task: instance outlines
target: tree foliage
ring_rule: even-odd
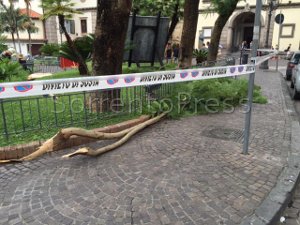
[[[183,12],[184,0],[134,0],[133,3],[133,11],[134,11],[141,15],[146,16],[156,16],[160,11],[162,16],[165,16],[170,18],[171,19],[171,23],[169,29],[167,39],[166,41],[168,41],[170,37],[171,37],[176,26],[179,21],[183,16]]]
[[[19,9],[15,9],[13,4],[11,3],[9,7],[6,6],[3,2],[4,1],[0,1],[1,7],[0,16],[1,30],[2,32],[6,32],[11,34],[14,47],[16,50],[15,37],[14,35],[18,32],[18,24],[19,24],[17,16],[18,18],[19,14]]]
[[[5,81],[11,81],[13,76],[16,76],[20,74],[23,70],[23,69],[19,63],[17,62],[12,61],[8,59],[1,59],[0,62],[0,80]]]
[[[55,43],[47,43],[49,44],[44,44],[39,50],[43,55],[48,56],[58,56],[59,54],[60,45]]]
[[[58,16],[62,15],[66,18],[72,18],[72,15],[75,14],[80,14],[82,13],[74,8],[75,4],[76,3],[71,2],[71,0],[43,0],[42,3],[42,7],[43,7],[45,11],[43,17],[43,19],[47,19],[52,16]]]
[[[133,0],[133,11],[139,12],[137,13],[144,16],[154,16],[158,14],[158,12],[161,12],[161,15],[164,16],[168,17],[172,17],[173,13],[174,13],[174,9],[177,4],[179,4],[178,17],[181,18],[183,17],[183,10],[184,0]]]
[[[94,38],[92,35],[86,35],[88,36],[79,37],[74,40],[74,44],[77,49],[84,60],[87,61],[91,59],[92,49]],[[76,56],[72,50],[66,42],[62,44],[60,48],[59,55],[72,61],[77,62],[78,62],[78,60]]]

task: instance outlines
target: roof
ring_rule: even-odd
[[[30,9],[29,10],[29,16],[32,18],[39,19],[42,15]],[[27,11],[25,7],[24,9],[21,9],[19,10],[20,14],[24,14],[27,15]]]

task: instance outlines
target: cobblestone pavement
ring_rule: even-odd
[[[189,224],[211,225],[218,224],[238,224],[258,206],[275,184],[278,176],[286,162],[290,141],[290,123],[281,89],[280,76],[273,72],[259,73],[256,78],[256,82],[262,85],[264,94],[268,96],[270,102],[265,105],[254,104],[250,155],[241,155],[242,145],[239,136],[244,125],[244,115],[241,109],[237,109],[232,113],[212,114],[204,116],[195,116],[173,121],[166,120],[145,130],[118,149],[96,158],[79,156],[66,160],[59,157],[67,151],[50,154],[34,161],[20,164],[0,166],[0,224],[111,224],[115,225],[134,224],[172,224],[176,225]],[[91,146],[95,148],[101,146],[101,141]],[[225,138],[228,133],[232,134]]]
[[[300,186],[298,183],[296,190],[296,191],[291,203],[290,203],[288,208],[287,208],[283,214],[283,216],[285,219],[284,223],[281,224],[292,225],[299,225],[300,223]],[[299,122],[300,120],[300,101],[298,100],[294,101],[294,99],[292,102],[295,108],[297,115]],[[284,82],[287,86],[287,88],[290,95],[291,97],[292,90],[290,87],[290,81],[286,81]],[[285,75],[285,68],[279,71],[284,75]]]

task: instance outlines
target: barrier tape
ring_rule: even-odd
[[[255,72],[255,64],[248,64],[246,65],[239,65],[220,67],[200,68],[194,69],[180,70],[164,71],[144,73],[125,74],[121,75],[99,76],[76,78],[63,79],[45,80],[39,81],[17,82],[4,83],[0,84],[0,99],[45,95],[52,95],[65,93],[89,91],[100,90],[138,86],[144,86],[169,83],[210,79],[245,75]]]
[[[269,54],[264,56],[257,57],[253,57],[255,58],[255,65],[257,66],[264,62],[265,61],[270,59],[276,56],[277,54],[275,53],[271,53],[273,54]],[[252,61],[252,58],[251,59]]]

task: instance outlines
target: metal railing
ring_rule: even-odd
[[[39,96],[23,98],[9,99],[0,99],[0,125],[1,133],[0,142],[9,142],[10,137],[26,133],[33,136],[35,132],[41,132],[55,128],[60,128],[65,127],[76,126],[88,128],[95,126],[99,120],[106,120],[123,115],[138,115],[142,113],[145,106],[153,99],[158,99],[170,93],[171,88],[170,84],[164,84],[160,85],[132,87],[129,88],[115,89],[104,91],[74,93],[51,96]]]
[[[158,85],[131,87],[101,91],[71,93],[52,96],[47,95],[43,96],[27,97],[7,99],[0,99],[0,146],[9,144],[12,139],[17,140],[21,139],[25,136],[31,136],[41,132],[52,130],[56,132],[60,128],[74,126],[88,128],[99,127],[115,118],[120,119],[121,116],[125,116],[123,119],[127,116],[136,116],[143,113],[143,111],[154,98],[158,100],[171,94],[176,84],[160,84]],[[236,59],[227,57],[214,62],[201,64],[196,66],[224,66],[234,64]]]
[[[62,69],[60,66],[59,58],[58,57],[54,57],[44,56],[46,57],[42,57],[34,59],[34,67],[33,71],[35,72],[42,73],[55,73],[63,71],[67,70],[66,69]],[[68,69],[70,69],[69,67]]]

